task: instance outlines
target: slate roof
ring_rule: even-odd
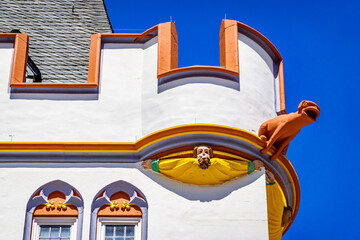
[[[38,0],[34,1],[24,0],[1,0],[0,9],[0,32],[9,32],[13,29],[19,29],[21,32],[29,35],[29,55],[40,71],[41,72],[42,82],[87,82],[88,62],[91,33],[113,33],[112,27],[107,15],[106,9],[103,0]]]

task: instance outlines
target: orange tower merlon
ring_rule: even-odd
[[[158,76],[163,74],[171,70],[178,68],[178,39],[175,24],[172,22],[163,23],[158,25],[158,63],[157,72]]]
[[[220,66],[235,72],[239,72],[239,61],[238,38],[238,28],[237,21],[231,20],[223,20],[221,24],[219,36],[220,56]]]

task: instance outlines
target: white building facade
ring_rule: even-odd
[[[0,34],[0,123],[0,156],[1,202],[2,210],[0,224],[5,231],[0,231],[0,239],[49,239],[53,236],[62,239],[142,239],[269,239],[267,210],[268,202],[266,192],[265,169],[220,184],[200,186],[181,182],[152,171],[145,170],[141,165],[143,160],[164,158],[170,156],[191,156],[194,146],[206,144],[213,148],[215,156],[233,159],[260,160],[276,177],[288,206],[292,207],[294,220],[299,204],[299,184],[295,171],[284,155],[273,161],[269,159],[272,153],[260,154],[264,144],[257,135],[260,124],[285,112],[282,58],[274,46],[262,35],[244,24],[231,20],[223,20],[220,31],[220,66],[195,66],[184,68],[177,68],[177,36],[174,23],[162,23],[140,34],[95,34],[91,35],[88,78],[87,83],[25,83],[25,76],[29,38],[26,34],[16,33]]]

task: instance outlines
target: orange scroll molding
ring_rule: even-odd
[[[141,209],[136,205],[130,202],[130,197],[124,192],[120,191],[118,192],[113,194],[110,198],[110,203],[104,205],[99,209],[98,214],[99,218],[101,216],[111,217],[111,216],[132,217],[141,217],[142,215]]]
[[[78,216],[78,211],[76,206],[69,204],[65,203],[66,199],[65,194],[59,191],[55,191],[51,193],[50,193],[48,197],[48,203],[37,206],[34,212],[33,216],[64,216],[62,217]]]

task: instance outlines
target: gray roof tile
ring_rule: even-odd
[[[87,77],[89,51],[91,34],[96,33],[113,33],[112,28],[107,15],[103,0],[39,0],[35,1],[21,0],[1,0],[0,9],[0,32],[9,32],[13,29],[19,29],[21,32],[29,35],[29,55],[41,72],[42,78],[42,82],[87,82]]]

